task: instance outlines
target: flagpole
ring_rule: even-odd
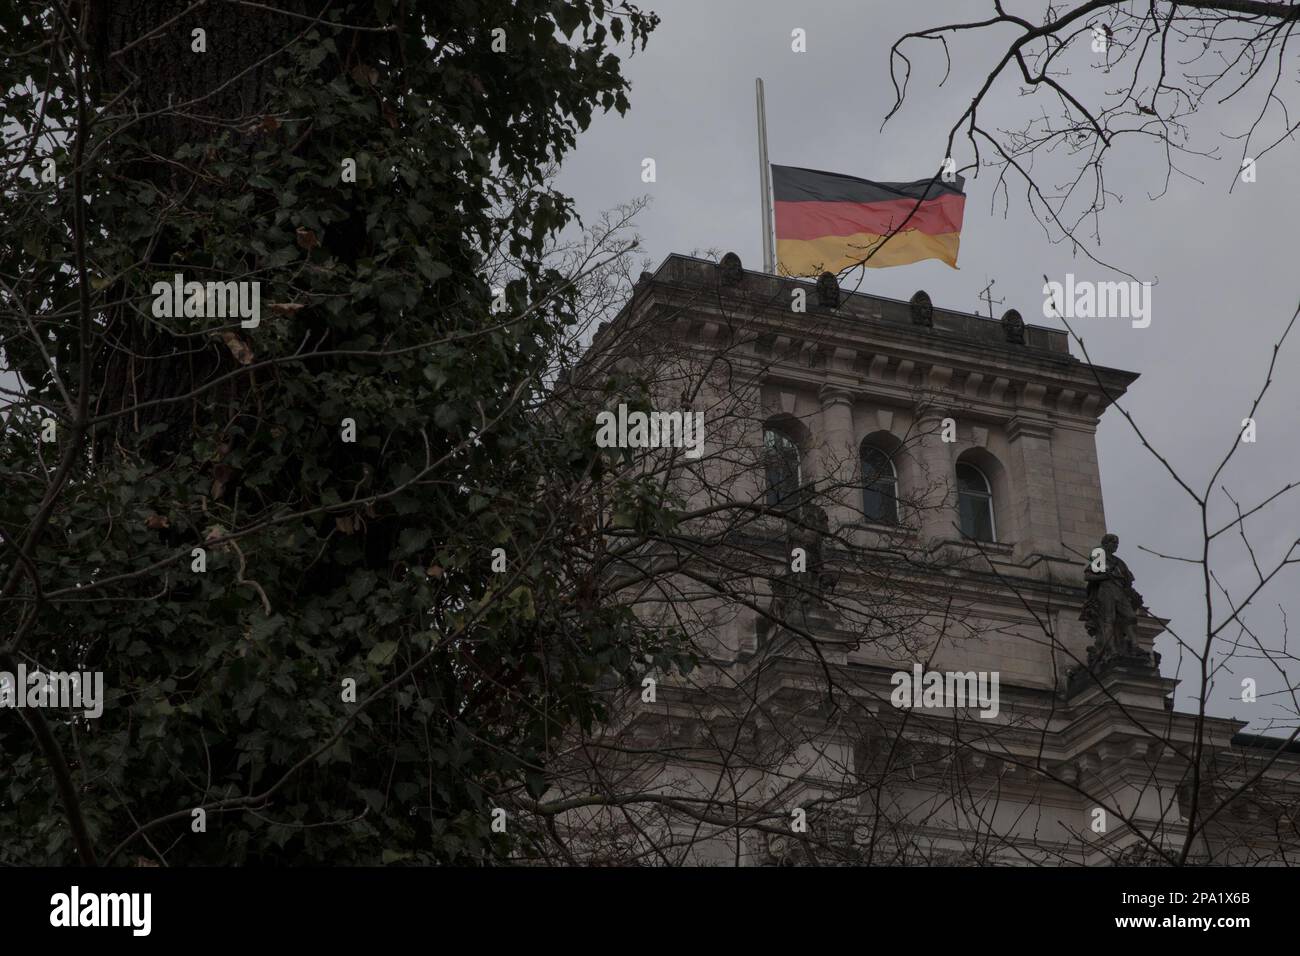
[[[768,149],[763,80],[756,77],[757,130],[758,134],[763,241],[763,259],[764,271],[771,275],[776,273],[775,255],[773,245],[773,220],[771,200],[770,166],[768,160]]]

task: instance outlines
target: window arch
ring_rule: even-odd
[[[866,520],[889,524],[897,524],[899,520],[898,503],[898,479],[892,456],[879,448],[864,442],[860,449],[860,459],[863,487],[863,513]]]
[[[769,425],[764,430],[764,462],[765,466],[767,503],[771,507],[794,503],[798,493],[803,484],[802,453],[797,443],[782,431]]]
[[[992,542],[996,540],[992,486],[982,470],[967,462],[959,462],[956,466],[956,473],[958,489],[958,508],[959,526],[963,537],[979,541]]]

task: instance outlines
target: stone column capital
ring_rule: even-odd
[[[1050,439],[1053,429],[1049,421],[1017,415],[1009,420],[1006,426],[1007,440],[1013,443],[1018,441],[1022,438]]]
[[[838,385],[828,383],[822,385],[818,392],[818,398],[823,408],[828,408],[834,405],[841,404],[851,406],[853,399],[853,395],[848,389]]]

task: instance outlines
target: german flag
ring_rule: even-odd
[[[956,268],[964,205],[963,178],[958,176],[953,184],[934,178],[907,183],[876,182],[829,172],[772,164],[772,174],[778,271],[788,275],[817,275],[824,271],[835,273],[860,263],[873,268],[892,266],[937,258]]]

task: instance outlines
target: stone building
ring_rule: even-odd
[[[600,372],[649,370],[657,407],[701,409],[708,424],[701,460],[670,462],[671,482],[696,524],[673,592],[645,602],[646,622],[690,629],[702,665],[685,678],[659,673],[653,701],[630,694],[595,740],[607,753],[582,786],[654,795],[643,806],[568,819],[611,856],[668,863],[1099,864],[1125,862],[1295,863],[1300,845],[1292,822],[1300,748],[1242,733],[1244,722],[1179,712],[1152,645],[1163,624],[1143,608],[1129,630],[1099,618],[1083,577],[1107,531],[1095,441],[1100,416],[1137,380],[1137,373],[1088,365],[1072,355],[1065,332],[1026,324],[1014,310],[997,320],[936,307],[922,291],[906,302],[843,290],[828,275],[816,284],[743,270],[734,254],[719,263],[675,255],[642,279],[619,317],[599,330],[589,354]],[[662,563],[674,540],[642,549]]]

